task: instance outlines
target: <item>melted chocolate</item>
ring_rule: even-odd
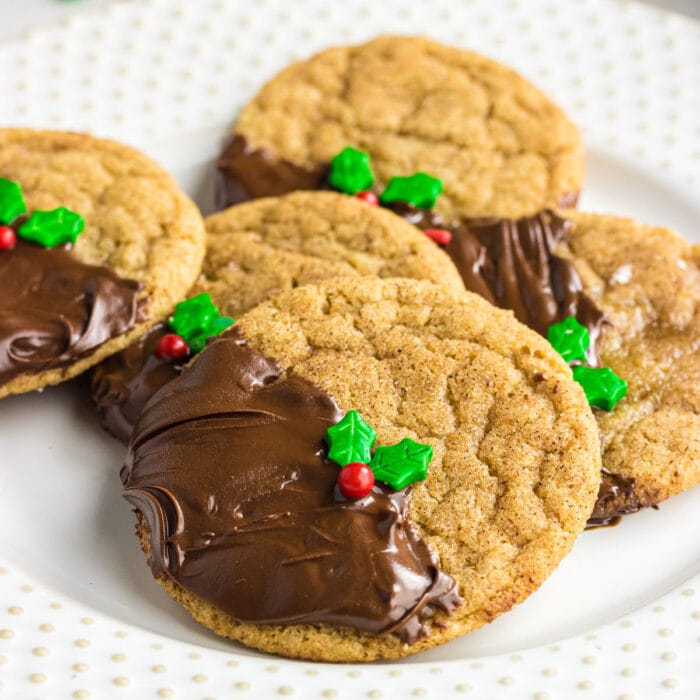
[[[590,529],[605,526],[612,526],[618,524],[622,516],[638,511],[641,507],[635,492],[636,479],[632,478],[626,478],[611,472],[603,468],[600,488],[594,509],[586,525],[586,529]]]
[[[568,316],[575,316],[580,323],[588,328],[591,339],[587,360],[593,366],[600,366],[598,351],[602,327],[606,323],[603,313],[585,293],[581,279],[571,261],[555,255],[556,246],[565,239],[570,223],[549,210],[516,220],[488,218],[446,222],[440,214],[431,210],[419,209],[404,203],[395,203],[389,206],[393,211],[421,229],[446,228],[452,232],[452,240],[444,248],[455,264],[467,289],[482,296],[495,305],[513,310],[519,320],[546,337],[548,327]]]
[[[136,423],[148,401],[160,388],[179,375],[186,359],[182,362],[173,362],[160,359],[155,353],[158,342],[162,336],[169,332],[165,323],[160,323],[128,347],[106,359],[94,369],[90,381],[91,398],[97,410],[100,422],[109,432],[124,443],[128,443]]]
[[[71,254],[69,244],[52,248],[45,248],[19,239],[14,249],[0,252],[0,386],[27,372],[33,373],[68,365],[92,352],[109,339],[133,328],[139,312],[138,295],[141,285],[137,281],[122,279],[108,268],[84,264]]]
[[[548,326],[572,315],[589,330],[591,341],[587,356],[590,366],[600,366],[598,349],[602,326],[605,322],[603,313],[585,293],[581,279],[572,262],[555,254],[556,246],[563,241],[571,224],[551,211],[545,210],[533,216],[516,220],[498,219],[472,219],[456,228],[446,250],[459,270],[467,289],[479,294],[497,306],[513,310],[517,319],[546,337]]]
[[[217,162],[218,176],[216,186],[216,204],[219,209],[263,196],[277,196],[297,190],[325,189],[328,170],[328,166],[321,166],[315,169],[306,168],[285,160],[278,159],[267,150],[253,148],[242,135],[234,134],[229,140]]]
[[[439,569],[437,558],[418,535],[407,516],[410,489],[395,492],[377,485],[366,499],[348,502],[335,489],[338,466],[326,459],[323,438],[327,428],[343,416],[332,398],[316,386],[293,374],[283,378],[276,363],[255,351],[233,333],[227,333],[213,341],[182,374],[153,397],[137,425],[122,475],[126,497],[147,521],[151,543],[151,567],[155,576],[166,576],[241,622],[268,624],[341,624],[374,634],[394,633],[409,643],[429,633],[425,622],[439,609],[449,614],[461,601],[453,579]]]

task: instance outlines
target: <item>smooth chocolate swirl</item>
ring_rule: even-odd
[[[632,478],[626,478],[618,474],[613,473],[603,468],[600,488],[594,509],[586,525],[586,529],[590,529],[605,526],[612,526],[618,524],[622,516],[638,511],[641,507],[635,491],[636,480]]]
[[[97,411],[101,425],[118,439],[126,444],[131,437],[133,429],[145,406],[152,396],[163,386],[173,379],[180,375],[184,362],[161,360],[156,354],[157,344],[161,337],[169,332],[166,323],[159,323],[146,334],[123,350],[109,357],[95,368],[90,379],[90,392],[92,401]]]
[[[142,287],[139,282],[121,278],[108,268],[84,264],[72,255],[69,244],[52,248],[45,248],[19,239],[11,251],[0,251],[0,386],[25,373],[33,373],[68,365],[92,352],[109,339],[133,328],[139,313],[138,293]]]
[[[373,634],[394,633],[409,643],[429,633],[425,622],[439,610],[449,613],[461,602],[454,579],[440,570],[437,558],[419,536],[407,516],[410,488],[397,493],[377,485],[366,499],[347,501],[335,489],[338,466],[326,458],[323,438],[327,428],[343,416],[331,396],[296,374],[283,377],[276,363],[256,352],[232,331],[216,339],[176,378],[151,399],[136,427],[122,476],[126,497],[144,517],[151,537],[151,567],[155,576],[167,577],[241,622],[268,624],[328,624],[349,626]]]
[[[606,323],[603,313],[583,290],[582,281],[572,262],[555,254],[556,246],[564,240],[571,223],[548,209],[535,215],[516,220],[502,219],[474,219],[466,221],[455,229],[446,250],[459,270],[467,289],[477,293],[499,307],[513,310],[517,319],[546,337],[549,326],[572,315],[589,330],[591,341],[587,355],[589,364],[600,367],[598,349],[602,326]]]

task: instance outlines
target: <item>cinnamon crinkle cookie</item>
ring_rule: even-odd
[[[597,492],[601,464],[597,429],[581,388],[572,381],[569,368],[544,339],[474,294],[455,295],[429,282],[362,277],[305,286],[282,293],[245,314],[231,330],[210,342],[181,373],[150,400],[135,429],[122,477],[126,496],[138,513],[138,535],[154,575],[169,594],[209,629],[255,648],[292,657],[336,661],[364,661],[410,655],[476,629],[525,599],[555,568],[585,524]]]
[[[22,129],[0,129],[0,397],[41,388],[71,378],[127,345],[160,318],[168,314],[198,275],[204,252],[204,227],[198,209],[179,189],[171,177],[141,153],[122,145],[82,134]]]

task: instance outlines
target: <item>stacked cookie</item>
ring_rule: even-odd
[[[624,219],[573,211],[584,178],[581,135],[559,108],[521,76],[482,56],[415,38],[382,37],[361,46],[332,48],[280,72],[243,110],[217,165],[220,212],[204,219],[159,168],[129,149],[82,135],[0,130],[0,264],[13,301],[0,311],[0,397],[75,377],[94,364],[89,386],[101,423],[129,447],[121,479],[136,512],[138,537],[154,576],[174,599],[214,632],[267,652],[317,660],[360,661],[407,656],[476,629],[525,599],[555,569],[586,525],[601,525],[700,482],[700,253],[677,234]]]

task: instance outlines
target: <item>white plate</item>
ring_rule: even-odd
[[[121,447],[99,430],[74,385],[0,402],[0,560],[0,698],[184,698],[293,696],[304,698],[512,697],[687,698],[700,696],[700,489],[629,518],[618,528],[586,533],[552,577],[522,606],[469,636],[400,663],[347,666],[291,662],[259,654],[216,638],[194,623],[153,583],[133,533],[133,518],[120,494]],[[211,205],[211,161],[234,114],[267,78],[291,60],[330,44],[360,41],[383,31],[418,33],[481,51],[509,63],[549,91],[584,129],[589,155],[589,176],[581,206],[672,226],[699,241],[700,86],[700,25],[632,4],[595,0],[462,0],[355,2],[260,0],[256,3],[219,0],[137,0],[82,14],[0,46],[0,123],[81,129],[131,142],[162,161],[207,210]]]

